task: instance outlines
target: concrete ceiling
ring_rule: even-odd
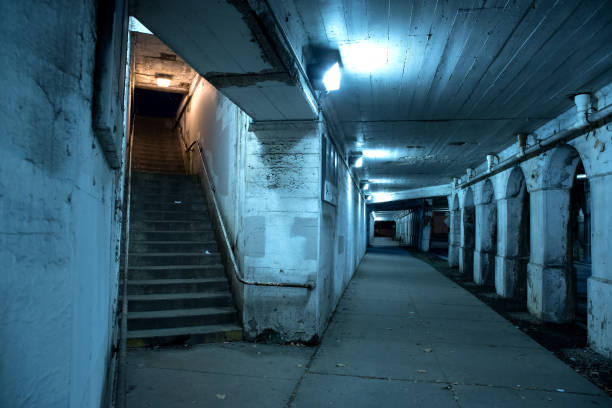
[[[257,121],[315,119],[317,114],[310,88],[305,85],[302,73],[309,62],[307,49],[311,46],[339,49],[342,60],[342,85],[339,91],[318,95],[324,111],[338,131],[345,152],[364,151],[364,167],[358,170],[360,178],[369,180],[371,192],[392,192],[448,183],[451,179],[482,163],[487,153],[497,153],[513,143],[517,132],[529,132],[573,106],[570,94],[596,90],[612,81],[612,3],[608,0],[412,0],[222,0],[170,2],[162,0],[130,0],[131,12],[198,72]]]
[[[612,1],[552,1],[422,0],[418,1],[382,0],[300,0],[284,1],[270,0],[279,20],[296,30],[300,27],[305,31],[308,43],[339,49],[344,64],[341,90],[325,95],[324,108],[332,112],[342,131],[347,150],[363,150],[367,155],[360,177],[370,180],[371,191],[393,191],[444,183],[483,162],[487,153],[500,151],[513,143],[517,132],[529,132],[571,107],[570,93],[595,90],[612,81]]]
[[[265,1],[254,1],[252,5],[242,0],[189,0],[174,2],[163,0],[130,0],[130,13],[135,17],[226,96],[240,107],[255,120],[312,120],[317,118],[317,108],[312,95],[299,74],[281,32],[277,31]]]
[[[187,93],[192,82],[196,74],[192,68],[154,35],[136,32],[132,32],[132,36],[134,55],[133,53],[134,67],[134,79],[136,87],[170,92]],[[162,87],[157,84],[157,78],[161,76],[170,80],[170,85],[166,87]]]

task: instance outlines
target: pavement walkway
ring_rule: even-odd
[[[352,407],[556,407],[612,407],[612,399],[479,300],[428,265],[397,248],[376,247],[369,250],[341,300],[320,345],[312,347],[255,344],[246,342],[202,345],[188,349],[169,349],[130,351],[128,358],[128,407]]]

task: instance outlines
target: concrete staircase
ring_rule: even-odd
[[[159,154],[160,160],[153,160],[155,156],[141,157],[149,153],[136,142],[134,163],[146,164],[147,170],[154,169],[158,172],[133,172],[132,177],[128,282],[128,346],[135,347],[241,340],[242,332],[214,235],[201,188],[196,177],[178,173],[182,163],[168,159],[168,155]]]

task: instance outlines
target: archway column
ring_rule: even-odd
[[[473,246],[469,241],[470,234],[473,234],[473,215],[474,210],[473,206],[471,207],[462,207],[460,213],[461,220],[460,239],[461,237],[459,252],[459,268],[462,273],[465,274],[472,271],[473,265],[474,250]]]
[[[589,178],[591,195],[592,227],[591,252],[592,256],[592,275],[588,280],[588,335],[591,346],[604,355],[612,358],[612,211],[610,211],[610,200],[612,188],[612,174],[607,173],[599,176],[595,175]]]
[[[475,230],[473,278],[476,284],[481,285],[494,286],[494,273],[496,242],[495,235],[497,221],[496,210],[496,206],[493,196],[493,188],[490,179],[476,185],[475,202]]]
[[[450,222],[449,240],[448,257],[448,261],[449,267],[459,267],[459,254],[461,246],[461,231],[459,227],[460,225],[460,219],[461,215],[460,210],[449,210]]]
[[[530,313],[543,320],[557,322],[564,322],[571,321],[574,316],[574,308],[571,281],[571,271],[568,265],[568,235],[570,192],[567,188],[551,188],[530,189],[530,220],[531,224],[530,235],[530,260],[527,270],[527,305]]]
[[[481,285],[493,285],[494,279],[495,248],[496,244],[494,240],[494,230],[496,227],[496,208],[494,203],[485,203],[476,204],[476,217],[475,221],[476,225],[474,256],[474,283]]]
[[[528,239],[522,235],[522,229],[525,222],[526,208],[529,204],[524,202],[526,192],[525,181],[522,170],[517,167],[497,174],[491,178],[494,184],[497,209],[497,247],[495,259],[495,290],[498,295],[505,298],[523,299],[525,295],[526,279],[526,262],[520,257],[524,255],[521,251],[525,244],[521,241]]]
[[[505,298],[511,298],[517,296],[518,283],[520,267],[519,249],[521,208],[520,203],[520,197],[512,197],[510,198],[502,198],[497,200],[497,226],[498,230],[497,243],[497,253],[495,257],[495,288],[498,295]]]

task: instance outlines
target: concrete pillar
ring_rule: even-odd
[[[461,237],[460,218],[461,214],[459,209],[450,211],[450,223],[449,240],[448,257],[448,261],[449,267],[459,267],[459,254],[461,246]]]
[[[610,200],[612,188],[612,174],[608,173],[600,176],[593,176],[589,178],[591,195],[592,227],[591,253],[592,257],[592,275],[588,280],[588,332],[589,344],[596,350],[609,358],[612,357],[612,213],[610,209]]]
[[[505,298],[521,297],[520,288],[524,288],[524,281],[526,277],[522,271],[521,262],[519,251],[520,232],[522,212],[522,196],[516,197],[497,199],[497,253],[495,257],[495,288],[498,295]]]
[[[479,285],[494,286],[494,273],[496,238],[496,227],[497,221],[496,210],[496,206],[493,201],[488,203],[477,203],[476,208],[475,233],[474,266],[474,282]]]
[[[321,187],[321,130],[313,124],[295,124],[283,123],[258,124],[248,136],[247,142],[245,199],[243,221],[243,232],[240,238],[241,269],[248,280],[266,282],[316,283],[316,289],[312,291],[306,289],[245,285],[244,290],[244,302],[243,315],[245,337],[252,339],[263,333],[269,332],[282,341],[309,340],[320,334],[321,324],[319,317],[322,307],[319,297],[328,290],[323,282],[332,280],[328,269],[321,266],[324,262],[320,245],[324,242],[326,248],[335,247],[329,243],[331,234],[322,232]]]
[[[475,215],[473,206],[469,206],[461,209],[461,244],[459,254],[459,268],[462,273],[468,275],[473,273],[474,257],[474,222]]]
[[[547,321],[562,322],[572,321],[574,315],[574,301],[571,295],[573,289],[570,277],[571,271],[568,265],[568,227],[570,194],[567,188],[551,188],[530,191],[531,242],[530,257],[527,273],[527,304],[529,312],[537,317]]]

